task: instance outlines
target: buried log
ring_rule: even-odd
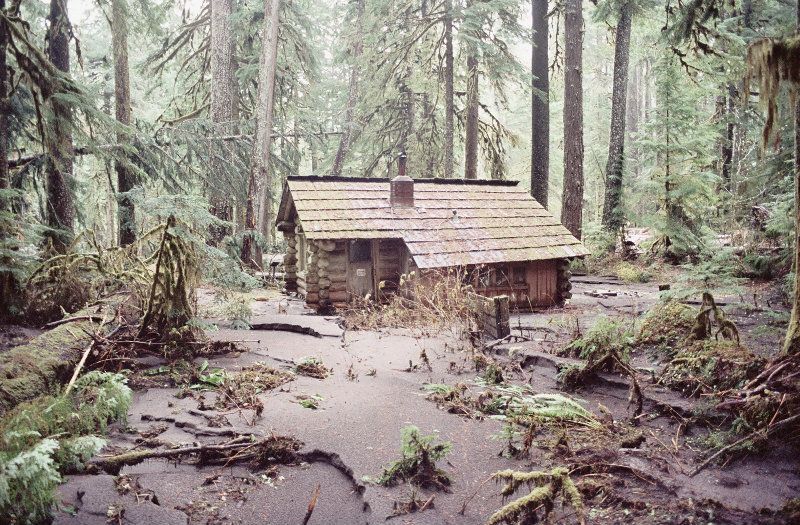
[[[227,466],[237,462],[248,463],[254,468],[262,468],[271,464],[282,464],[291,465],[303,463],[324,463],[337,470],[349,480],[355,493],[363,495],[365,487],[355,476],[354,472],[341,458],[337,453],[316,449],[301,451],[303,443],[293,437],[273,435],[258,440],[252,435],[242,435],[225,442],[161,450],[134,450],[111,456],[94,457],[86,466],[91,473],[101,471],[117,476],[123,467],[135,465],[149,459],[177,459],[189,456],[197,456],[197,466],[218,465]],[[365,502],[365,509],[369,508]]]
[[[324,336],[312,328],[300,325],[285,323],[256,323],[251,325],[250,329],[258,331],[283,331],[313,336],[319,338]]]
[[[22,402],[32,399],[40,395],[53,392],[69,381],[77,365],[88,347],[97,339],[106,337],[118,328],[117,311],[120,303],[101,305],[78,312],[75,317],[80,318],[72,322],[62,324],[38,336],[27,343],[10,349],[0,355],[0,415]],[[99,324],[93,321],[97,317],[115,321]]]

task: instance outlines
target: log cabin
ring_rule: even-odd
[[[526,310],[560,305],[570,297],[569,260],[588,255],[586,248],[551,214],[514,181],[446,179],[411,179],[401,171],[395,179],[300,176],[288,177],[284,186],[276,222],[287,243],[284,265],[286,291],[299,293],[311,308],[345,307],[354,297],[380,297],[398,288],[401,274],[434,275],[438,271],[455,268],[462,270],[477,294],[489,297],[509,295],[511,309]]]

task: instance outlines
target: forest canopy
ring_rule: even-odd
[[[598,254],[604,253],[625,228],[649,228],[652,253],[674,263],[713,261],[721,244],[745,249],[744,273],[789,276],[792,264],[793,225],[794,87],[798,74],[795,5],[782,0],[701,1],[603,0],[588,3],[499,0],[346,1],[122,0],[6,1],[2,2],[0,188],[4,287],[18,287],[41,259],[69,250],[78,233],[89,231],[103,246],[127,245],[166,219],[165,209],[194,226],[237,265],[259,269],[262,251],[281,252],[283,239],[275,235],[274,216],[283,181],[289,175],[392,177],[404,152],[411,177],[455,177],[517,180]]]

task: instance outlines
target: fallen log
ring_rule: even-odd
[[[36,337],[27,343],[10,349],[0,355],[0,416],[18,404],[44,394],[53,393],[62,385],[68,382],[88,346],[97,338],[104,337],[118,328],[116,311],[118,303],[100,305],[80,311],[74,316],[86,318],[62,324]],[[97,317],[111,321],[104,324],[93,321]]]
[[[251,325],[250,329],[257,331],[283,331],[313,336],[314,337],[321,338],[322,334],[312,328],[300,325],[287,323],[256,323]]]

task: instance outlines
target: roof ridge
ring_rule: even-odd
[[[512,180],[474,179],[466,179],[456,178],[452,179],[440,178],[416,178],[412,180],[416,183],[426,183],[448,185],[462,185],[495,186],[511,187],[519,185],[519,181]],[[321,182],[348,182],[371,183],[388,183],[391,179],[387,178],[365,177],[345,177],[323,176],[288,176],[286,181]]]

